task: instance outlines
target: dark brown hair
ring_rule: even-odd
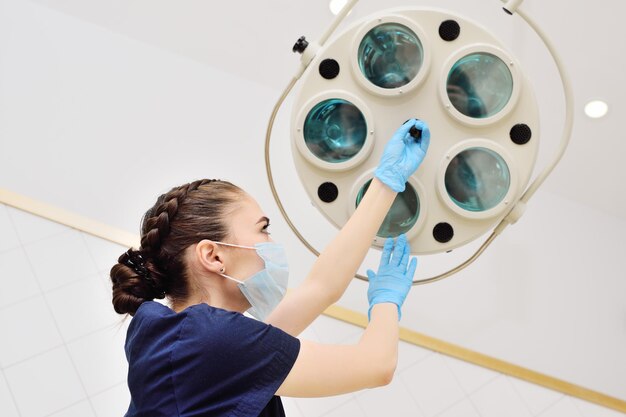
[[[229,235],[229,229],[226,219],[236,208],[236,204],[245,193],[242,189],[227,181],[202,179],[176,187],[158,197],[156,203],[144,215],[141,222],[141,241],[139,249],[130,249],[118,258],[118,263],[111,268],[110,275],[112,283],[112,302],[116,313],[134,315],[141,304],[146,301],[167,296],[173,301],[184,300],[189,296],[189,282],[183,260],[183,252],[187,247],[204,239],[223,241]]]

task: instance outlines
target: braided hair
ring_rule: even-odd
[[[110,275],[112,286],[112,302],[116,313],[133,315],[144,301],[163,298],[167,295],[173,302],[185,300],[189,295],[190,285],[182,255],[185,249],[203,239],[222,241],[228,236],[229,228],[226,219],[237,207],[237,203],[245,193],[242,189],[227,181],[203,179],[176,187],[158,197],[157,201],[144,215],[141,222],[141,241],[139,250],[131,248],[120,256],[117,263],[111,268]]]

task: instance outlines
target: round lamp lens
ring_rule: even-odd
[[[417,35],[410,29],[403,25],[395,23],[386,23],[375,27],[368,32],[361,41],[358,52],[358,64],[361,71],[366,78],[376,86],[387,89],[397,88],[405,85],[415,78],[423,63],[423,47]]]
[[[346,100],[333,98],[323,101],[313,107],[305,119],[303,133],[306,146],[316,157],[326,162],[337,163],[348,161],[353,157],[363,148],[367,135],[367,127],[364,115],[356,106]]]
[[[513,89],[513,80],[511,72],[505,63],[497,56],[487,53],[473,53],[462,58],[454,64],[448,75],[447,82],[447,94],[453,106],[464,115],[474,118],[485,118],[495,115],[503,109],[511,98]]]
[[[510,187],[510,171],[504,159],[496,153],[486,148],[470,148],[461,152],[451,161],[446,170],[445,177],[445,187],[450,197],[456,205],[467,211],[479,212],[488,210],[498,205],[506,195]]]
[[[380,227],[376,235],[382,238],[395,237],[407,232],[414,226],[418,219],[420,210],[420,204],[418,195],[413,186],[407,182],[405,190],[397,195],[390,209]],[[359,192],[356,199],[356,206],[359,205],[371,182],[369,179],[364,185]]]

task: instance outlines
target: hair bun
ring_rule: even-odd
[[[161,299],[165,297],[165,293],[163,289],[159,284],[150,270],[150,266],[146,256],[139,250],[135,250],[131,248],[121,255],[118,259],[118,263],[111,268],[110,275],[113,286],[113,304],[115,311],[121,314],[129,314],[133,315],[142,303],[157,298]]]

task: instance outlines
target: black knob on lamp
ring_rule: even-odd
[[[420,140],[422,135],[422,130],[414,126],[412,126],[409,131],[409,134],[414,138],[416,142]],[[410,119],[406,121],[405,120],[405,124],[410,120],[412,120]],[[414,120],[418,120],[419,122],[419,118]]]

